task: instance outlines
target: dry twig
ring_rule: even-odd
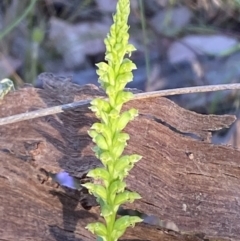
[[[134,96],[134,100],[158,97],[177,95],[184,94],[198,93],[209,92],[224,90],[229,90],[240,89],[240,84],[226,84],[222,85],[215,85],[201,86],[193,87],[181,88],[164,90],[135,94]],[[0,118],[0,125],[4,125],[18,122],[20,121],[32,119],[45,116],[59,113],[82,106],[88,105],[91,101],[92,100],[85,100],[83,101],[75,102],[67,104],[57,106],[43,109],[21,114],[11,116],[2,118]]]

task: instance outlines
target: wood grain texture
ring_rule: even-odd
[[[122,240],[130,241],[145,240],[153,241],[161,240],[172,241],[189,240],[240,240],[240,151],[230,147],[211,144],[211,131],[219,130],[230,126],[235,120],[235,116],[200,115],[182,108],[165,98],[152,98],[148,100],[135,100],[128,103],[125,108],[135,107],[139,109],[140,116],[129,124],[125,130],[130,133],[130,141],[125,153],[136,153],[142,155],[143,159],[134,167],[127,180],[130,189],[141,193],[142,199],[132,204],[127,204],[126,208],[135,209],[149,215],[155,215],[162,220],[173,222],[178,227],[179,233],[157,225],[153,226],[143,223],[128,231]],[[93,236],[84,228],[88,223],[98,219],[98,208],[93,197],[84,190],[74,191],[59,187],[51,182],[42,170],[57,172],[64,170],[82,180],[87,172],[100,164],[91,151],[92,143],[86,132],[96,119],[86,106],[59,114],[21,122],[0,127],[0,240],[32,240],[83,241],[94,240]],[[29,111],[92,98],[96,96],[103,96],[103,92],[93,85],[78,87],[67,80],[53,77],[44,79],[44,89],[36,89],[29,86],[6,96],[0,107],[0,118]]]

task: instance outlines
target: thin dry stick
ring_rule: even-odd
[[[193,87],[181,88],[164,90],[135,94],[133,100],[143,99],[150,98],[168,96],[183,94],[197,93],[208,92],[224,90],[227,90],[240,89],[240,84],[227,84],[223,85],[215,85],[203,86]],[[82,106],[88,105],[91,101],[92,99],[88,100],[86,100],[57,106],[43,109],[30,112],[11,116],[2,118],[0,118],[0,125],[4,125],[19,122],[25,120],[27,120],[45,116],[59,113]]]

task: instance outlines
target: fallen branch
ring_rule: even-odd
[[[126,127],[126,132],[130,133],[131,137],[126,150],[126,154],[135,152],[145,157],[131,170],[131,174],[127,179],[129,190],[133,190],[141,194],[142,198],[136,202],[123,206],[124,210],[136,210],[144,215],[140,215],[146,222],[128,230],[122,241],[138,240],[165,241],[225,240],[240,241],[240,216],[235,214],[240,213],[239,196],[240,198],[239,181],[240,151],[230,146],[220,145],[214,145],[211,140],[211,132],[230,127],[235,120],[234,116],[226,115],[222,116],[198,114],[180,107],[166,98],[148,98],[141,100],[133,101],[124,107],[138,109],[140,114],[137,118]],[[0,239],[8,241],[16,240],[23,241],[55,241],[76,240],[89,241],[93,240],[92,236],[85,228],[87,223],[99,221],[99,209],[93,196],[88,194],[85,190],[71,190],[57,185],[49,173],[58,173],[64,170],[81,183],[87,182],[86,175],[88,171],[100,166],[100,162],[94,155],[92,149],[93,145],[87,132],[96,119],[94,115],[86,105],[60,114],[27,121],[20,122],[7,126],[0,126],[0,207],[1,211],[0,220]],[[46,107],[69,103],[75,100],[89,100],[98,96],[104,97],[101,90],[92,85],[79,86],[66,80],[53,77],[43,82],[43,89],[27,88],[8,94],[0,106],[0,113],[2,117],[27,112],[37,107],[41,111]]]

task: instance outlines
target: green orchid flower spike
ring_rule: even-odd
[[[94,123],[89,131],[89,134],[96,145],[93,149],[97,158],[101,160],[103,167],[92,170],[87,175],[97,180],[101,180],[100,184],[87,183],[83,185],[97,198],[101,208],[101,215],[105,221],[104,223],[97,222],[88,225],[87,229],[97,236],[97,240],[106,241],[117,241],[124,233],[129,226],[133,226],[138,222],[143,220],[136,216],[129,216],[117,217],[117,211],[122,204],[136,200],[141,198],[138,193],[125,190],[126,184],[124,180],[136,162],[142,158],[138,154],[129,155],[122,155],[129,139],[129,135],[123,131],[129,121],[133,120],[138,114],[137,109],[131,109],[121,113],[123,104],[132,99],[134,95],[130,92],[124,91],[125,85],[133,79],[132,70],[136,69],[135,64],[129,59],[124,56],[129,55],[136,50],[134,46],[128,42],[129,38],[127,21],[130,11],[130,4],[129,0],[119,0],[117,4],[117,9],[116,13],[113,17],[114,22],[110,29],[110,32],[105,40],[106,50],[105,59],[107,63],[103,62],[97,64],[98,69],[97,73],[99,76],[99,82],[108,96],[108,100],[97,98],[92,101],[90,108],[101,122]]]

